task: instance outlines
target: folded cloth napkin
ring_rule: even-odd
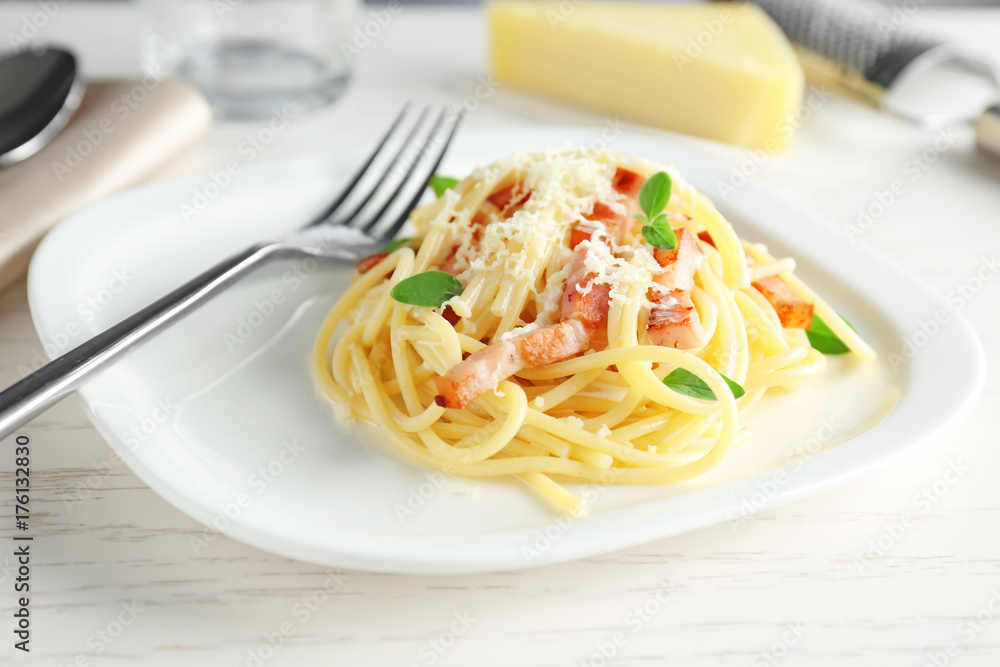
[[[89,82],[79,109],[64,129],[38,153],[22,162],[0,169],[0,291],[25,274],[32,252],[47,231],[66,216],[107,195],[139,182],[169,160],[190,147],[202,137],[210,124],[211,116],[209,106],[197,92],[179,80],[146,80]]]

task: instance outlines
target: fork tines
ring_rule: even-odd
[[[460,107],[448,107],[438,110],[429,105],[416,114],[411,110],[412,104],[407,104],[341,194],[310,226],[325,223],[349,226],[360,230],[378,241],[385,241],[396,235],[423,194],[431,178],[435,173],[465,114]]]

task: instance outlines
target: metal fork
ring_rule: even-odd
[[[390,148],[393,138],[402,133],[410,114],[408,104],[399,114],[373,151],[339,196],[316,218],[293,234],[280,239],[258,243],[214,266],[185,284],[51,362],[0,393],[0,438],[4,438],[146,341],[178,321],[263,263],[273,258],[309,257],[325,260],[356,260],[377,250],[381,244],[395,236],[405,223],[440,163],[462,120],[462,112],[440,111],[429,132],[426,127],[432,109],[425,108],[394,155]],[[388,162],[384,168],[375,165]]]

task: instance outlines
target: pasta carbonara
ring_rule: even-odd
[[[356,278],[325,319],[314,348],[314,374],[340,417],[377,423],[396,450],[408,460],[449,473],[471,476],[517,476],[557,507],[576,515],[585,511],[581,500],[562,485],[567,481],[631,484],[668,484],[706,473],[747,436],[739,420],[771,387],[794,387],[822,373],[827,360],[806,334],[816,321],[852,353],[871,361],[876,353],[795,274],[793,259],[772,257],[764,246],[743,241],[715,207],[671,168],[606,152],[550,150],[515,155],[480,168],[410,216],[417,235],[360,262]]]

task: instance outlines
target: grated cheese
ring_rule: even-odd
[[[472,316],[472,310],[470,305],[462,299],[461,295],[456,295],[442,304],[441,310],[450,306],[455,313],[461,318],[467,318]]]
[[[333,413],[336,420],[339,425],[345,427],[350,427],[356,425],[356,418],[350,406],[344,403],[334,402],[333,405]]]
[[[586,253],[583,264],[587,272],[596,276],[584,286],[577,286],[577,290],[582,294],[586,294],[592,289],[594,284],[605,284],[610,286],[609,295],[613,303],[631,304],[631,300],[627,295],[631,286],[638,283],[645,286],[643,300],[648,291],[657,287],[654,277],[663,271],[649,249],[642,245],[631,245],[618,248],[622,258],[616,258],[606,243],[585,240],[577,247],[585,247]]]
[[[604,223],[585,219],[598,200],[621,214],[626,211],[622,196],[614,190],[613,179],[620,158],[608,152],[549,148],[537,153],[518,152],[506,158],[474,169],[470,178],[477,184],[462,196],[450,189],[430,226],[447,226],[450,247],[458,246],[453,259],[454,272],[465,285],[476,273],[498,271],[528,284],[529,298],[535,302],[535,321],[500,334],[500,341],[559,321],[562,298],[571,269],[572,252],[566,243],[572,228],[580,223],[599,230]],[[584,295],[596,284],[608,284],[612,303],[629,304],[628,289],[637,282],[648,289],[656,287],[655,277],[663,272],[649,247],[637,242],[609,248],[605,243],[583,242],[586,246],[585,268],[597,278],[578,288]],[[471,222],[484,196],[510,180],[509,174],[515,173],[516,193],[530,191],[532,195],[522,208],[503,220],[497,210],[489,213],[485,226]],[[661,169],[671,174],[673,193],[667,208],[672,217],[683,216],[682,209],[693,206],[694,190],[675,170],[646,160],[630,162],[623,166],[648,175]],[[448,303],[464,318],[468,305],[456,299]],[[644,306],[649,302],[643,294]]]

